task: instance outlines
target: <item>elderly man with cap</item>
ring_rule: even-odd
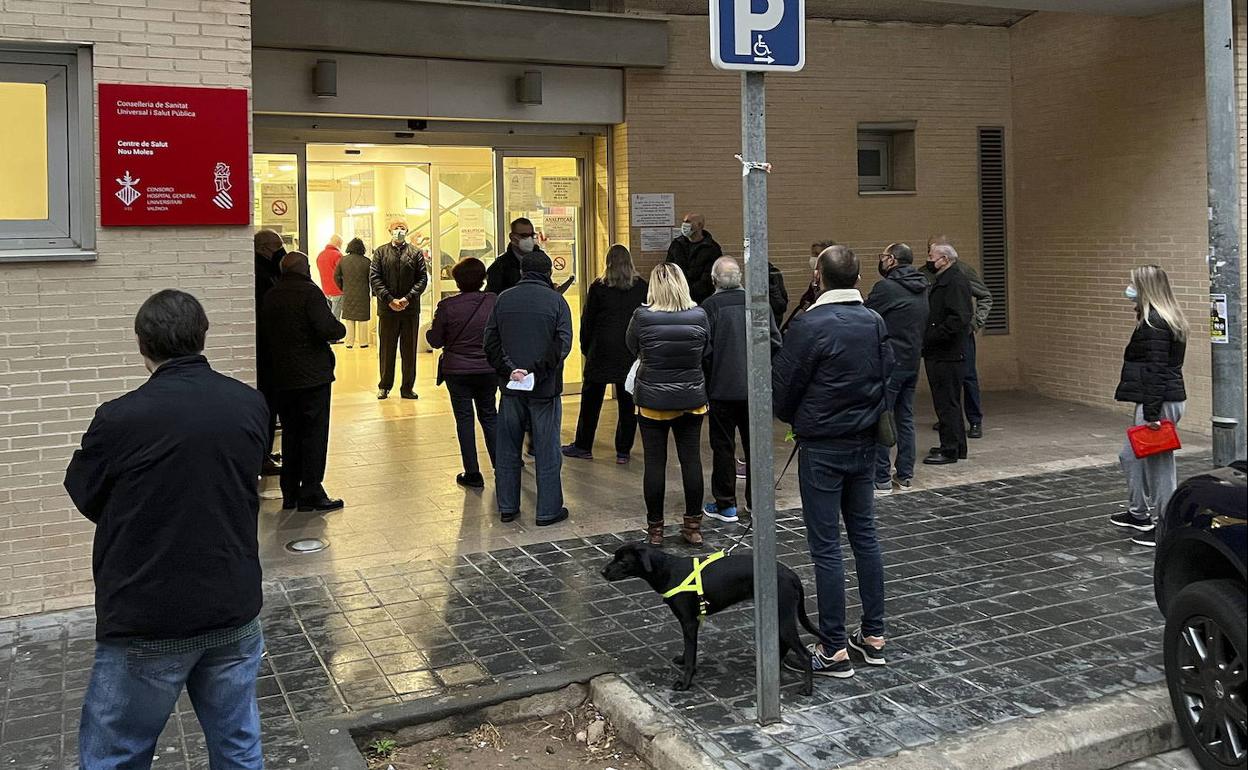
[[[372,292],[378,299],[378,333],[380,348],[380,376],[377,399],[386,399],[393,387],[397,346],[402,358],[401,396],[406,399],[419,398],[415,391],[417,344],[419,324],[419,299],[429,283],[425,255],[408,240],[409,231],[405,220],[396,218],[387,225],[392,240],[374,250],[369,279]]]
[[[284,509],[324,512],[343,507],[343,500],[329,499],[322,485],[326,464],[330,416],[331,389],[334,379],[335,357],[329,343],[344,337],[346,330],[342,323],[334,317],[320,290],[312,280],[309,258],[301,252],[291,252],[280,261],[281,274],[275,286],[265,296],[260,317],[266,329],[266,351],[273,366],[272,382],[283,427],[282,439],[283,463],[280,479]]]
[[[280,272],[280,262],[286,253],[282,238],[275,230],[261,229],[254,234],[254,264],[255,296],[257,369],[257,388],[265,397],[269,407],[268,442],[262,473],[267,476],[278,475],[281,468],[272,452],[277,423],[277,405],[274,392],[270,385],[270,366],[265,351],[264,330],[259,318],[264,297],[277,282]]]

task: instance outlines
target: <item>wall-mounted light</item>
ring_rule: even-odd
[[[314,68],[313,91],[316,96],[322,98],[337,97],[337,62],[333,59],[318,59]]]
[[[519,104],[529,105],[539,105],[543,104],[542,89],[542,73],[538,71],[525,71],[522,76],[515,80],[516,100]]]

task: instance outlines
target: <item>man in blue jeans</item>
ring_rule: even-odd
[[[819,643],[808,645],[814,674],[847,679],[854,673],[847,645],[860,653],[867,664],[884,665],[884,582],[882,560],[875,527],[873,480],[876,465],[877,425],[886,408],[886,384],[894,366],[886,324],[876,312],[865,307],[858,289],[859,263],[852,251],[841,244],[822,251],[817,264],[822,292],[807,312],[794,319],[773,366],[773,394],[775,417],[792,425],[799,449],[799,485],[808,542],[814,562],[821,633],[834,645],[830,649]],[[839,528],[842,517],[855,558],[862,608],[861,626],[848,636],[845,624],[845,580]],[[802,667],[787,659],[784,666],[800,671]]]
[[[896,427],[896,471],[895,476],[889,447],[879,445],[874,482],[875,494],[879,496],[891,494],[895,485],[903,491],[910,489],[916,458],[914,411],[915,388],[918,377],[923,334],[928,316],[927,278],[913,267],[913,252],[906,243],[892,243],[879,255],[878,272],[883,278],[875,284],[865,302],[866,307],[876,311],[885,321],[895,361],[895,367],[889,380],[887,393],[888,407],[894,412]]]
[[[495,480],[498,506],[502,522],[510,522],[519,517],[523,439],[527,428],[531,426],[536,467],[536,525],[545,527],[569,518],[562,497],[560,437],[563,364],[571,349],[573,337],[570,308],[551,282],[552,259],[543,252],[534,250],[520,257],[521,281],[500,294],[485,327],[483,344],[487,360],[499,375],[501,394],[497,426]]]
[[[184,292],[166,289],[150,297],[137,312],[134,329],[150,379],[135,391],[100,406],[67,470],[64,486],[81,514],[96,524],[93,555],[97,646],[93,670],[83,705],[79,738],[80,764],[83,770],[150,767],[159,736],[184,686],[203,728],[211,768],[261,769],[260,721],[254,686],[264,646],[258,616],[263,602],[257,538],[258,477],[268,450],[268,410],[264,398],[248,385],[213,371],[202,354],[209,322],[199,301]]]

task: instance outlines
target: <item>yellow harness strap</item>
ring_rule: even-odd
[[[672,598],[680,593],[691,592],[696,592],[699,599],[699,622],[706,615],[708,604],[704,597],[702,578],[702,570],[725,556],[725,552],[721,550],[709,555],[705,559],[693,558],[693,570],[679,585],[663,594],[663,598]]]

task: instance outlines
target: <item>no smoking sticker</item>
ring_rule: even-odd
[[[288,204],[283,200],[275,200],[271,205],[271,210],[274,215],[280,216],[286,214],[288,210]]]

